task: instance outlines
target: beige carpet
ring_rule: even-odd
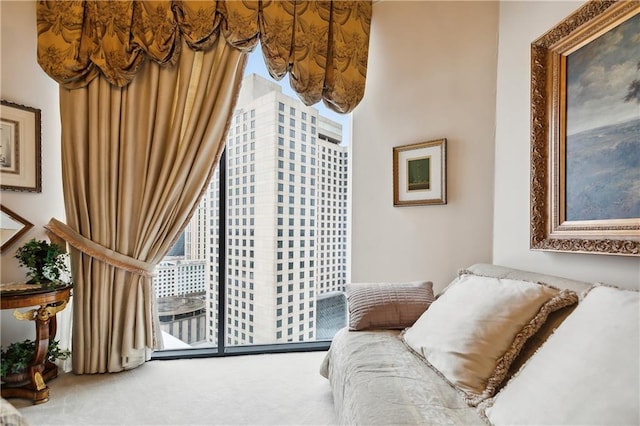
[[[62,374],[50,383],[50,402],[33,406],[27,400],[15,399],[9,400],[26,418],[32,426],[45,425],[284,425],[321,425],[336,424],[331,391],[328,381],[319,375],[318,371],[325,352],[275,354],[167,361],[152,361],[134,370],[115,374],[87,375]]]

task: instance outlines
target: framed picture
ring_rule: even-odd
[[[640,7],[638,2],[590,1],[531,44],[531,222],[530,245],[531,249],[640,256],[640,41]]]
[[[409,206],[439,204],[446,204],[446,139],[440,139],[431,141],[395,147],[393,149],[394,199],[394,206]]]
[[[4,206],[0,204],[0,251],[3,251],[16,241],[34,225],[16,213]]]
[[[0,107],[0,171],[1,189],[5,190],[35,192],[41,192],[41,111],[37,109],[12,103],[2,100]]]

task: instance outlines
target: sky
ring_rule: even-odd
[[[250,54],[245,71],[245,76],[254,73],[264,77],[281,85],[284,93],[296,99],[300,99],[290,86],[288,73],[282,80],[277,81],[270,76],[265,64],[259,44]],[[329,109],[321,102],[312,106],[319,110],[320,114],[337,122],[342,125],[342,145],[349,145],[350,139],[350,114],[339,114]]]
[[[640,103],[635,101],[625,102],[624,100],[631,82],[640,78],[640,14],[630,19],[569,55],[567,61],[567,134],[573,134],[607,125],[625,122],[634,119],[640,119]]]

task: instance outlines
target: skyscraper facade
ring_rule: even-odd
[[[208,219],[208,216],[210,212],[207,206],[208,201],[207,197],[203,197],[203,198],[198,205],[191,219],[184,232],[184,255],[187,260],[206,260],[207,256],[206,247],[206,231]]]
[[[180,257],[172,258],[167,256],[156,266],[154,280],[154,286],[157,298],[173,296],[182,296],[205,292],[205,281],[206,277],[205,270],[205,260],[185,260]]]
[[[346,282],[348,153],[346,147],[341,145],[341,125],[320,115],[318,110],[282,93],[280,86],[253,73],[245,78],[227,136],[226,203],[226,226],[217,226],[219,201],[217,172],[211,184],[206,203],[209,208],[209,227],[207,243],[207,269],[209,276],[207,303],[210,308],[217,306],[218,250],[218,232],[225,232],[226,250],[226,344],[235,345],[309,341],[316,339],[317,297],[321,293],[343,291]],[[215,309],[206,309],[210,342],[217,341],[217,315]]]

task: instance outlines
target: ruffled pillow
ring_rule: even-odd
[[[452,385],[460,391],[468,404],[475,405],[492,396],[507,374],[509,367],[526,341],[541,327],[550,313],[578,301],[577,293],[569,290],[561,290],[541,283],[481,276],[477,276],[465,271],[403,335],[404,342]]]

